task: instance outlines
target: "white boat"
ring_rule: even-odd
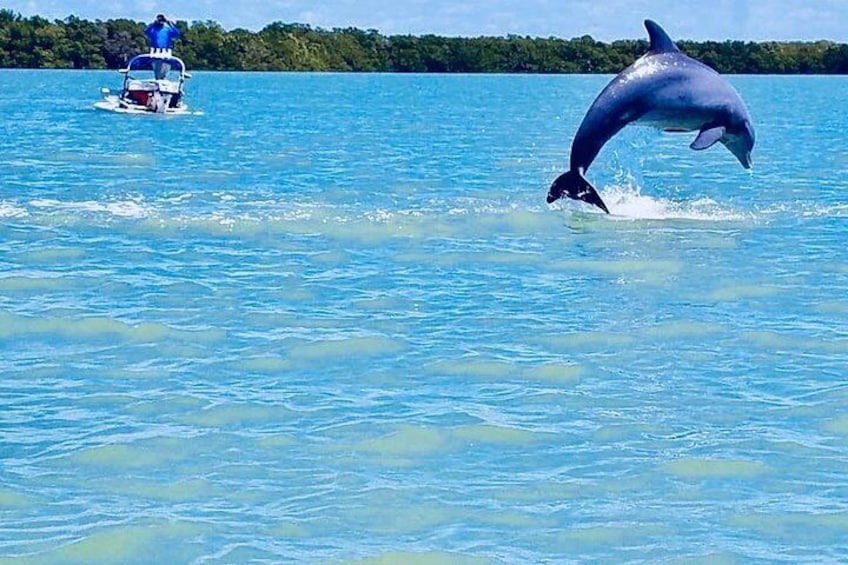
[[[120,113],[143,114],[181,114],[188,113],[188,107],[184,101],[184,82],[192,76],[186,70],[185,64],[168,49],[153,49],[147,54],[139,55],[131,59],[126,68],[118,70],[124,77],[120,93],[115,94],[108,88],[100,89],[105,98],[93,105],[98,109]]]

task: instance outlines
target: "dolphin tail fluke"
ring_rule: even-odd
[[[580,200],[598,207],[608,214],[610,212],[596,190],[580,172],[572,170],[562,174],[555,180],[551,187],[547,196],[547,202],[551,203],[565,195],[571,199]]]

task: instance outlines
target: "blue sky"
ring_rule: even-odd
[[[28,16],[40,15],[50,19],[61,19],[71,14],[88,19],[128,18],[148,22],[160,11],[173,19],[218,21],[226,30],[241,27],[256,31],[273,21],[296,22],[327,28],[353,26],[365,29],[376,29],[385,34],[433,34],[454,36],[505,35],[509,34],[570,38],[587,34],[604,41],[623,38],[642,38],[645,34],[641,21],[647,17],[655,19],[676,39],[712,40],[738,39],[747,40],[828,40],[848,42],[848,0],[453,0],[77,0],[2,0],[0,6]]]

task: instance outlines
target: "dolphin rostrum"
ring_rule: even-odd
[[[751,167],[751,151],[754,145],[754,131],[747,108],[738,94],[716,71],[681,52],[661,27],[650,19],[644,21],[650,40],[650,48],[646,53],[614,78],[597,97],[585,116],[572,143],[569,169],[554,181],[547,196],[547,203],[554,202],[564,194],[570,198],[587,202],[609,212],[596,190],[584,177],[585,172],[594,160],[605,143],[629,123],[651,126],[673,132],[700,132],[690,146],[694,150],[704,150],[719,142],[725,145],[746,169]]]

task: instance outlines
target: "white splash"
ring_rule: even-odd
[[[29,215],[27,210],[23,208],[16,206],[12,204],[4,203],[0,203],[0,218],[18,218],[25,217]]]
[[[69,202],[50,199],[39,199],[30,201],[30,206],[41,209],[51,211],[69,211],[93,213],[105,213],[113,216],[125,218],[145,218],[150,215],[150,211],[144,204],[139,201],[132,200],[116,201],[112,202],[82,201]]]
[[[812,217],[844,217],[848,216],[848,204],[833,204],[823,205],[816,203],[811,204],[803,202],[785,206],[785,208],[794,210],[800,210],[800,215],[805,218]]]
[[[641,187],[629,184],[625,185],[613,185],[604,188],[600,194],[610,211],[610,220],[686,220],[712,222],[743,221],[753,219],[753,215],[739,212],[731,209],[709,198],[701,198],[696,200],[679,202],[667,199],[652,197],[641,193]]]

